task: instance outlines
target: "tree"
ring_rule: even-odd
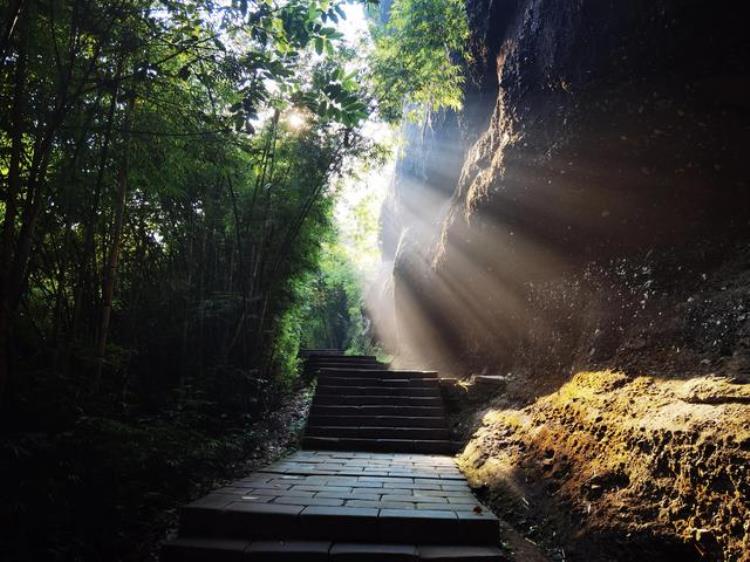
[[[395,0],[391,6],[387,22],[381,27],[374,27],[375,48],[370,58],[371,73],[375,96],[378,101],[378,112],[387,121],[398,122],[404,114],[404,107],[417,108],[410,111],[412,118],[428,119],[430,112],[445,109],[459,110],[462,106],[464,78],[461,63],[469,56],[467,48],[469,32],[464,2],[460,0]]]
[[[290,252],[331,175],[336,173],[345,154],[357,151],[354,131],[369,109],[355,76],[342,70],[347,53],[338,53],[339,32],[326,23],[344,16],[339,3],[322,0],[292,0],[283,4],[238,2],[221,8],[206,0],[155,3],[145,0],[68,0],[64,2],[13,2],[4,8],[3,48],[9,55],[1,69],[0,101],[4,116],[0,138],[4,190],[0,288],[0,394],[5,384],[20,308],[42,310],[40,299],[53,300],[54,319],[23,315],[39,327],[54,324],[53,346],[69,359],[72,348],[92,350],[95,382],[105,365],[111,322],[118,314],[118,293],[133,281],[118,275],[133,255],[188,254],[187,283],[192,285],[201,266],[197,245],[217,259],[220,232],[231,262],[224,288],[244,303],[224,347],[225,360],[241,345],[244,365],[257,361],[251,350],[263,345],[273,315],[271,287],[295,270],[282,258]],[[290,136],[279,121],[294,105],[306,112],[313,126],[297,137],[316,138],[305,149],[328,148],[313,163],[305,182],[294,183],[293,164],[283,160]],[[210,234],[201,234],[204,208],[209,192],[236,232],[226,232],[227,225],[212,224]],[[277,207],[288,189],[301,189],[307,196],[295,200],[299,206],[282,229]],[[268,110],[276,117],[259,132],[254,131]],[[165,217],[171,221],[170,229],[160,226]],[[298,152],[287,157],[310,159]],[[228,194],[215,199],[216,190]]]
[[[298,344],[288,322],[302,306],[300,289],[320,267],[323,243],[332,237],[336,181],[356,159],[368,159],[374,150],[358,130],[372,109],[363,74],[348,69],[353,52],[343,47],[335,23],[344,15],[339,1],[311,0],[213,2],[209,0],[10,0],[0,3],[0,396],[0,464],[14,486],[0,500],[23,529],[37,528],[32,514],[44,511],[46,524],[33,544],[22,544],[24,532],[9,534],[24,559],[113,559],[128,537],[119,535],[121,518],[142,523],[146,508],[162,502],[165,485],[183,494],[208,459],[226,464],[222,451],[237,463],[252,439],[246,428],[269,412],[293,379]],[[106,487],[101,473],[127,485]],[[98,518],[70,517],[73,507]],[[114,522],[100,535],[100,517]]]

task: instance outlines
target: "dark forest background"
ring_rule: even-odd
[[[0,7],[0,438],[0,558],[4,560],[92,560],[143,559],[150,546],[139,540],[164,510],[188,499],[201,484],[223,474],[268,437],[255,428],[301,384],[296,378],[299,347],[354,347],[361,323],[355,274],[344,258],[321,262],[321,248],[336,243],[333,207],[339,180],[359,161],[376,161],[382,152],[358,132],[371,106],[358,71],[345,69],[354,56],[335,27],[345,14],[338,3],[321,0],[292,0],[286,3],[124,0],[2,0]]]

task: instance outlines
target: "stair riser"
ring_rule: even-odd
[[[444,416],[443,408],[437,407],[414,406],[410,407],[398,406],[369,405],[363,406],[341,406],[313,405],[311,411],[311,415],[316,416],[320,415],[327,416],[397,416],[420,417],[433,417]]]
[[[346,378],[381,378],[384,376],[401,379],[438,379],[437,372],[421,371],[398,371],[375,369],[350,369],[328,368],[319,369],[319,376],[332,376]]]
[[[305,368],[314,368],[327,367],[345,369],[384,369],[388,368],[388,365],[375,361],[368,361],[348,362],[329,360],[325,360],[323,361],[309,362],[305,364]]]
[[[372,416],[322,416],[316,415],[309,418],[308,424],[312,426],[338,426],[351,427],[355,426],[360,427],[396,427],[419,428],[445,428],[445,420],[441,417],[415,417],[411,418],[405,417],[383,416],[378,417]]]
[[[416,454],[429,454],[452,455],[458,451],[455,444],[448,441],[438,440],[405,440],[367,439],[344,438],[336,440],[328,438],[305,437],[302,444],[304,449],[309,450],[361,451],[366,452]]]
[[[318,386],[367,386],[372,385],[376,386],[383,385],[401,387],[409,387],[424,388],[437,387],[438,379],[402,379],[393,377],[371,378],[364,378],[323,376],[318,378]]]
[[[421,388],[409,386],[399,387],[382,386],[378,387],[368,386],[364,387],[350,386],[338,386],[324,385],[317,388],[316,394],[324,396],[330,395],[337,396],[381,396],[424,397],[440,397],[440,392],[438,388]]]
[[[338,356],[340,357],[332,356],[318,356],[307,359],[306,363],[313,363],[323,361],[339,362],[346,363],[369,362],[378,362],[377,358],[373,356]]]
[[[329,405],[338,406],[351,405],[355,406],[364,405],[387,405],[412,406],[423,406],[442,407],[443,403],[440,398],[430,397],[376,396],[357,396],[321,395],[317,394],[313,401],[313,405]]]
[[[339,400],[335,403],[332,399],[329,404],[319,398],[314,399],[312,404],[311,413],[315,415],[338,416],[380,416],[417,417],[445,417],[445,409],[443,404],[428,405],[400,404],[385,400],[380,400],[370,404],[363,404],[357,401],[357,397],[352,397],[350,405]]]
[[[305,367],[304,373],[311,376],[319,376],[322,374],[334,372],[341,372],[337,369],[333,369],[329,366],[322,366],[320,367]],[[370,368],[365,372],[371,373],[375,376],[377,375],[381,375],[388,372],[385,368]],[[370,376],[368,375],[362,375],[365,376]]]
[[[321,361],[311,362],[306,363],[306,367],[317,368],[324,367],[328,367],[342,369],[387,369],[389,365],[375,361],[364,361],[350,362],[330,360],[325,360]]]
[[[208,544],[202,548],[192,548],[172,543],[165,544],[161,553],[161,562],[416,562],[429,560],[443,562],[502,562],[506,560],[497,548],[471,547],[432,546],[421,549],[412,545],[402,545],[404,554],[394,554],[392,550],[385,550],[377,544],[367,544],[349,553],[342,553],[337,546],[320,542],[284,543],[289,546],[300,545],[283,552],[283,547],[271,542],[271,548],[265,547],[266,551],[254,552],[250,541],[232,541],[236,546],[230,549],[224,544],[221,548],[211,549],[211,540],[201,541]],[[440,549],[446,549],[446,552],[435,552]],[[423,549],[425,556],[419,556]],[[261,542],[256,544],[267,545]]]
[[[356,542],[431,544],[493,544],[497,530],[488,528],[484,533],[474,530],[470,533],[463,532],[464,522],[454,519],[425,519],[402,517],[378,517],[376,509],[373,514],[354,517],[328,515],[290,515],[233,511],[215,512],[209,516],[197,517],[184,509],[181,518],[181,537],[206,537],[243,540],[302,540]]]
[[[373,428],[365,427],[335,427],[326,426],[320,427],[312,426],[308,426],[306,430],[306,435],[313,437],[337,437],[375,439],[444,440],[450,439],[450,431],[446,429],[432,428],[387,428],[377,427]]]

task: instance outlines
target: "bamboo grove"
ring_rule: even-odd
[[[300,285],[318,266],[321,245],[332,236],[332,211],[337,181],[353,163],[377,152],[358,131],[371,105],[335,25],[344,15],[341,5],[328,0],[248,1],[179,0],[1,0],[0,15],[0,403],[4,437],[0,467],[18,487],[3,498],[2,522],[16,521],[37,500],[50,512],[70,513],[75,490],[95,490],[96,476],[70,467],[85,458],[103,473],[126,474],[129,482],[158,476],[188,457],[204,464],[215,449],[232,445],[227,436],[245,421],[260,418],[288,384],[300,335],[298,326],[290,326],[290,312],[299,308]],[[41,543],[33,535],[16,537],[15,549],[53,548],[55,534],[47,531]],[[33,471],[49,449],[60,465],[34,480]],[[109,511],[134,498],[133,489],[115,487]],[[113,548],[111,537],[101,539],[102,548]],[[143,518],[143,504],[129,506]],[[161,449],[146,449],[158,436]]]
[[[342,16],[341,7],[311,0],[272,4],[193,2],[13,0],[3,9],[1,158],[3,218],[0,341],[3,395],[21,384],[15,374],[48,366],[62,376],[84,376],[86,392],[128,391],[124,372],[138,371],[132,365],[157,363],[164,384],[183,383],[186,373],[201,373],[215,365],[256,366],[262,376],[274,363],[274,324],[290,301],[290,281],[314,265],[318,244],[328,223],[331,200],[327,191],[347,158],[366,149],[355,129],[368,110],[355,78],[341,68],[347,54],[334,46],[340,34],[325,23]],[[304,112],[307,122],[299,131],[285,123],[285,113]]]

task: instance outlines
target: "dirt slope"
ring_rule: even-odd
[[[487,409],[479,428],[460,457],[460,464],[472,481],[511,520],[530,529],[528,535],[564,560],[628,560],[645,556],[650,560],[750,560],[750,385],[734,384],[718,377],[701,377],[683,381],[644,376],[634,377],[605,371],[578,373],[559,390],[522,409]]]

